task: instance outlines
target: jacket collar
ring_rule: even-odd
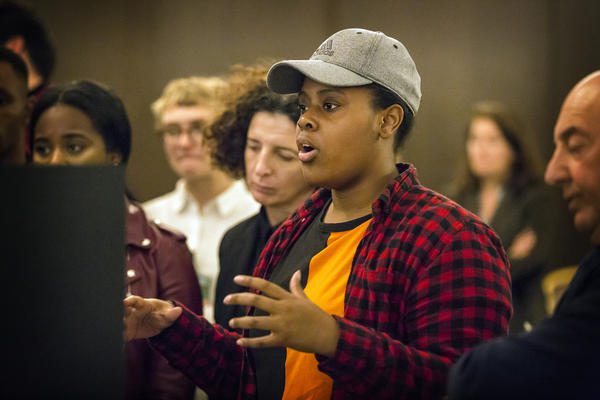
[[[195,200],[194,200],[192,195],[188,193],[185,187],[185,179],[179,179],[176,184],[174,191],[173,209],[179,214],[184,212],[188,206],[195,204]]]
[[[125,223],[126,231],[125,237],[126,245],[130,245],[142,248],[149,248],[153,243],[155,236],[144,212],[140,205],[127,199],[125,203],[126,207]]]
[[[245,190],[245,182],[239,180],[233,182],[227,189],[209,201],[204,206],[205,209],[214,209],[217,214],[224,217],[230,216],[234,212],[238,206],[239,195]],[[179,215],[189,210],[189,207],[197,207],[196,199],[185,189],[185,180],[181,179],[176,184],[173,204],[173,208]]]
[[[417,176],[417,172],[414,166],[410,164],[400,163],[396,165],[399,174],[391,181],[373,205],[373,216],[377,215],[380,211],[389,212],[391,205],[399,202],[406,192],[416,185],[420,185]]]
[[[397,204],[403,195],[416,185],[420,185],[417,176],[417,171],[413,165],[404,163],[400,163],[396,165],[399,174],[388,184],[379,197],[373,204],[372,209],[373,217],[378,216],[382,211],[389,214],[391,205]],[[292,221],[296,221],[302,218],[310,218],[318,214],[319,212],[326,204],[331,197],[331,189],[322,189],[315,192],[284,224],[292,223]]]

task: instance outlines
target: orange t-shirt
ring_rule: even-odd
[[[331,231],[327,239],[325,248],[310,260],[308,272],[308,279],[304,292],[308,298],[329,314],[344,315],[344,300],[346,287],[357,246],[364,235],[371,218],[348,231]],[[285,369],[285,385],[282,400],[315,399],[329,399],[332,391],[332,378],[318,370],[318,363],[314,354],[299,352],[288,348],[286,352]],[[326,226],[335,226],[344,224],[322,224]]]

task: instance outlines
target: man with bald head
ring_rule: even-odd
[[[596,71],[582,80],[571,90],[562,106],[554,131],[555,150],[545,173],[546,182],[561,188],[569,209],[574,213],[574,224],[577,229],[589,235],[591,242],[596,246],[582,262],[567,291],[559,303],[553,316],[528,333],[520,336],[506,338],[483,344],[475,348],[460,360],[451,372],[448,383],[449,400],[484,399],[488,400],[501,399],[600,399],[600,71]]]
[[[21,58],[8,49],[0,48],[0,165],[16,165],[25,164],[26,160],[25,141],[25,134],[33,102],[28,99],[27,78],[27,69]]]

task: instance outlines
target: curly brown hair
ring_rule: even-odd
[[[265,81],[261,81],[250,90],[240,96],[208,129],[207,136],[211,149],[212,160],[215,165],[236,179],[245,178],[245,161],[244,157],[249,126],[255,114],[259,112],[267,112],[287,116],[295,125],[298,121],[300,114],[296,95],[282,95],[271,92],[267,87]]]
[[[256,63],[250,66],[241,64],[237,64],[231,67],[226,78],[227,84],[227,89],[224,93],[222,99],[226,106],[230,108],[235,106],[239,98],[250,91],[259,84],[266,82],[267,74],[270,68],[277,60],[266,58],[257,61]]]

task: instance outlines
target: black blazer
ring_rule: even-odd
[[[449,400],[485,399],[490,400],[532,399],[557,400],[573,399],[582,400],[600,399],[600,247],[596,247],[581,264],[567,291],[558,305],[553,316],[541,323],[529,333],[480,344],[462,358],[450,372],[448,382]]]
[[[228,326],[231,318],[246,316],[246,307],[237,305],[223,305],[223,300],[228,294],[241,292],[249,290],[234,283],[233,278],[237,275],[252,275],[261,253],[268,240],[276,228],[270,225],[265,209],[261,207],[260,212],[236,225],[226,232],[221,241],[219,252],[220,270],[217,282],[214,314],[216,323],[229,330],[241,333],[241,329],[234,330]]]

